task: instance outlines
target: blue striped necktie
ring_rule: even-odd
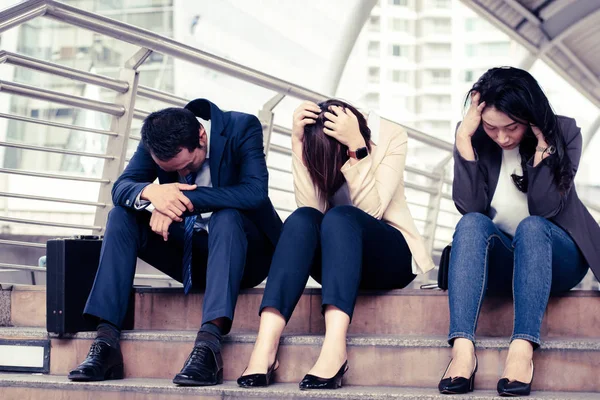
[[[191,261],[192,263],[192,242],[194,230],[194,226],[196,221],[196,215],[192,215],[185,218],[184,223],[185,228],[184,237],[184,246],[182,263],[183,269],[183,277],[184,293],[188,294],[192,286]],[[185,177],[186,183],[190,185],[194,184],[195,178],[195,174],[190,174]]]

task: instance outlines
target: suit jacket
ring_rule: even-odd
[[[533,168],[532,160],[526,165],[529,182],[527,197],[530,215],[547,218],[566,231],[574,240],[597,278],[600,277],[600,227],[579,198],[574,183],[567,193],[562,194],[558,191],[551,168],[548,165],[547,158]],[[502,160],[502,149],[487,136],[484,130],[480,127],[473,137],[473,145],[476,155],[476,161],[466,161],[454,147],[454,166],[453,199],[457,208],[462,214],[476,212],[490,216],[490,205],[497,186]],[[582,152],[582,140],[581,131],[573,118],[558,116],[558,122],[566,143],[566,150],[576,174]]]
[[[182,192],[193,202],[195,215],[227,208],[233,208],[244,212],[269,239],[275,245],[279,239],[282,223],[268,196],[268,173],[263,148],[263,136],[261,124],[255,116],[238,112],[223,112],[216,105],[205,99],[196,99],[184,106],[198,117],[211,121],[210,152],[209,164],[212,183],[213,187],[199,187],[195,190]],[[133,207],[137,196],[143,188],[157,178],[161,184],[179,182],[178,172],[166,172],[155,163],[143,142],[141,142],[127,167],[115,183],[112,190],[113,203],[117,206]]]
[[[425,243],[414,222],[405,199],[403,175],[406,157],[408,136],[404,129],[388,121],[381,119],[379,138],[377,145],[373,147],[370,155],[353,165],[349,161],[341,168],[348,186],[352,204],[370,215],[387,223],[401,232],[409,247],[413,257],[413,273],[425,273],[435,267],[427,249]],[[319,198],[308,171],[301,159],[294,154],[292,164],[296,201],[299,207],[310,206],[323,212],[327,211],[327,200]]]

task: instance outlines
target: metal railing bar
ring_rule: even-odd
[[[45,178],[58,179],[80,181],[84,182],[103,183],[110,183],[110,180],[106,179],[81,177],[66,175],[54,174],[26,171],[19,170],[6,168],[0,168],[0,173],[4,173],[11,174],[28,176]]]
[[[33,266],[16,264],[0,263],[0,270],[4,269],[5,268],[16,270],[32,271],[36,271],[45,272],[47,268],[37,266]]]
[[[85,206],[106,207],[106,204],[97,202],[93,202],[76,200],[64,199],[48,197],[23,194],[12,193],[4,192],[0,191],[0,197],[19,198],[19,199],[34,200],[54,202],[70,204],[81,205]]]
[[[80,96],[70,95],[50,90],[39,88],[33,86],[12,82],[0,81],[0,91],[8,93],[47,101],[59,103],[75,107],[79,107],[88,110],[101,112],[117,116],[122,116],[125,112],[125,107],[111,103],[88,99]]]
[[[436,226],[440,228],[451,230],[455,231],[454,230],[457,228],[455,226],[451,226],[443,224],[437,223],[436,222]]]
[[[135,109],[133,113],[133,118],[136,119],[142,120],[146,118],[150,113],[151,112],[143,110],[137,109]]]
[[[410,182],[404,182],[405,189],[406,188],[416,190],[423,192],[425,192],[431,194],[437,194],[437,190],[434,188],[421,185]]]
[[[124,93],[128,91],[129,87],[128,83],[123,81],[73,68],[23,55],[5,51],[0,51],[0,63],[5,62],[14,65],[56,75],[90,84],[99,86],[119,92]]]
[[[292,152],[291,148],[289,148],[274,144],[271,144],[270,146],[270,150],[273,151],[287,155],[291,155],[292,153]]]
[[[405,168],[405,172],[413,173],[422,176],[424,176],[431,179],[438,179],[440,178],[440,174],[438,174],[422,170],[415,167],[412,167],[406,164]]]
[[[141,136],[135,135],[129,135],[129,139],[140,141],[141,141]]]
[[[279,172],[291,174],[293,172],[290,170],[275,166],[267,165],[267,168],[273,170],[273,171],[277,171]]]
[[[50,0],[46,0],[47,7],[46,16],[109,36],[149,49],[159,53],[200,65],[222,72],[240,79],[278,92],[292,95],[304,99],[319,101],[325,98],[321,94],[305,89],[286,81],[276,78],[242,65],[178,42],[168,37],[106,17],[78,9],[68,5]]]
[[[52,0],[46,0],[46,16],[67,23],[146,48],[162,54],[203,66],[229,75],[250,83],[284,94],[299,98],[319,102],[329,97],[316,92],[234,62],[181,43],[165,36],[106,17],[89,12]],[[452,144],[409,127],[405,127],[410,137],[438,148],[450,151],[452,150]],[[134,114],[134,118],[140,118],[139,114]]]
[[[149,279],[164,280],[168,280],[177,281],[167,275],[149,274],[137,274],[133,277],[140,279]]]
[[[0,141],[0,146],[4,147],[15,148],[26,150],[46,152],[77,156],[99,158],[112,160],[116,157],[113,156],[95,153],[91,153],[69,150],[48,147],[42,146],[37,146],[10,142]]]
[[[86,225],[74,224],[70,224],[57,222],[45,221],[32,220],[19,218],[0,216],[0,221],[10,222],[15,223],[19,223],[36,225],[47,226],[78,229],[93,230],[101,230],[103,227]]]
[[[21,116],[2,113],[0,113],[0,118],[4,118],[14,120],[31,123],[73,130],[88,132],[105,135],[112,136],[118,136],[118,134],[114,132],[103,130],[85,127],[73,125],[64,124],[56,122]]]
[[[11,7],[5,10],[0,13],[0,33],[11,28],[22,24],[30,20],[43,15],[46,13],[48,7],[45,1],[30,1],[28,2],[22,2]]]
[[[274,208],[278,211],[291,212],[293,212],[297,209],[295,208],[289,208],[281,206],[278,206]]]
[[[282,188],[282,187],[269,186],[269,190],[270,189],[283,192],[288,193],[294,194],[295,193],[293,189]]]
[[[144,86],[138,86],[137,95],[143,97],[167,103],[182,107],[184,107],[189,101],[184,98],[162,91],[152,88]]]
[[[40,243],[29,242],[19,241],[15,241],[0,239],[0,245],[9,245],[14,246],[29,247],[46,249],[46,244]]]

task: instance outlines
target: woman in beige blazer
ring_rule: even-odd
[[[300,389],[338,388],[347,369],[346,335],[359,289],[395,289],[405,287],[415,278],[415,274],[429,271],[434,265],[412,218],[405,200],[403,177],[407,148],[407,133],[399,127],[376,117],[370,119],[369,127],[363,115],[350,105],[335,99],[318,104],[305,102],[297,108],[294,114],[292,141],[295,196],[299,208],[287,218],[273,258],[260,310],[261,320],[257,340],[247,369],[237,382],[244,387],[267,386],[278,364],[277,351],[280,337],[305,287],[309,275],[322,284],[322,310],[325,317],[326,333],[319,359],[300,384]]]

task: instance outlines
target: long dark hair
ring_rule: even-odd
[[[349,158],[347,154],[348,148],[333,138],[327,135],[323,132],[324,124],[327,120],[324,115],[328,110],[330,106],[338,106],[344,109],[348,109],[358,118],[359,128],[369,150],[371,149],[370,140],[371,136],[371,132],[363,115],[354,107],[347,103],[334,99],[330,99],[318,104],[321,109],[315,124],[307,124],[304,131],[303,146],[303,160],[309,172],[312,182],[317,188],[319,197],[326,200],[330,199],[345,181],[341,169],[344,164]]]
[[[513,175],[513,180],[518,189],[527,193],[528,179],[526,164],[535,155],[537,140],[529,125],[533,124],[541,130],[548,145],[553,146],[556,150],[555,154],[544,161],[548,163],[553,173],[555,182],[561,194],[567,192],[572,184],[574,177],[571,161],[566,152],[566,143],[556,116],[546,96],[538,83],[532,75],[521,69],[510,67],[491,68],[480,77],[469,92],[465,104],[469,101],[472,92],[480,92],[480,102],[485,101],[487,107],[492,106],[509,116],[513,120],[528,126],[527,130],[519,146],[523,176]],[[480,126],[477,134],[487,137]]]

